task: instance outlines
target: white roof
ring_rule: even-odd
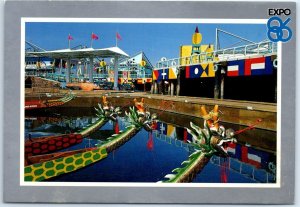
[[[116,56],[121,57],[128,57],[130,56],[118,47],[111,47],[109,48],[98,49],[90,48],[86,48],[74,50],[68,49],[55,50],[51,51],[35,52],[27,52],[26,55],[29,55],[39,57],[63,58],[81,58],[96,57],[107,58]]]

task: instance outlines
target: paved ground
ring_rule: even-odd
[[[164,95],[156,94],[152,94],[145,92],[128,92],[124,91],[102,90],[86,91],[76,90],[71,91],[76,94],[77,97],[99,97],[103,95],[107,94],[111,96],[126,96],[135,97],[140,98],[138,97],[152,98],[171,101],[178,101],[188,103],[206,104],[211,105],[217,104],[221,106],[236,108],[246,108],[249,110],[253,110],[271,112],[277,112],[277,104],[273,103],[257,102],[248,101],[226,100],[207,98],[196,97],[176,96]],[[31,89],[26,89],[25,97],[34,96],[39,96],[35,93],[32,93]],[[67,90],[60,90],[59,94],[64,94],[70,92]]]

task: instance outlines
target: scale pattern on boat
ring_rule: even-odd
[[[96,149],[91,151],[80,153],[74,155],[56,159],[57,160],[53,160],[41,163],[30,165],[26,167],[24,171],[25,181],[40,181],[54,177],[63,174],[78,170],[79,169],[87,166],[100,160],[104,159],[107,155],[106,149],[102,147],[100,147]]]

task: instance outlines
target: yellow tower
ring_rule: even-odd
[[[200,44],[202,40],[202,36],[200,32],[199,34],[198,26],[197,25],[195,32],[192,37],[192,55],[196,54],[200,54],[201,50],[200,52]]]

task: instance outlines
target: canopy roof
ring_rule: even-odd
[[[120,57],[128,57],[130,56],[118,47],[111,47],[109,48],[98,49],[90,48],[77,49],[75,50],[67,49],[55,50],[51,51],[33,52],[26,52],[26,56],[27,55],[35,57],[47,57],[59,59],[62,58],[62,59],[67,58],[82,58],[95,57],[108,58],[117,56]]]

